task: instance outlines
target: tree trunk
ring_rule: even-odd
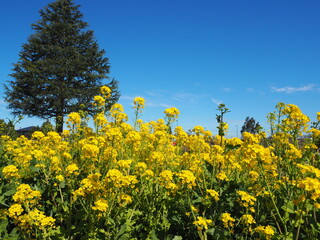
[[[63,129],[64,118],[63,115],[61,116],[56,116],[55,122],[56,124],[56,130],[58,133],[62,133]]]
[[[65,100],[62,94],[58,96],[58,98],[59,104],[57,113],[56,118],[56,130],[58,133],[62,133],[63,129],[64,119],[64,112],[65,104]],[[63,79],[61,79],[60,81],[62,84],[63,80]]]

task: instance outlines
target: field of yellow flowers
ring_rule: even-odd
[[[308,119],[296,105],[279,103],[274,113],[268,114],[273,136],[267,138],[264,132],[257,134],[244,133],[242,138],[225,138],[227,126],[222,117],[228,112],[224,105],[219,107],[218,122],[219,135],[215,136],[200,126],[196,126],[189,135],[180,127],[172,127],[180,112],[175,108],[166,109],[164,119],[145,123],[139,118],[144,105],[144,99],[138,97],[134,101],[135,120],[131,126],[127,121],[127,116],[120,104],[115,104],[107,115],[104,108],[110,92],[108,88],[102,87],[100,96],[94,97],[94,104],[99,112],[93,117],[94,129],[87,126],[88,116],[83,112],[69,114],[67,122],[69,128],[61,134],[34,132],[30,140],[23,136],[14,140],[7,136],[2,136],[0,141],[0,239],[15,239],[157,239],[177,240],[186,239],[320,239],[320,176],[319,151],[315,143],[319,143],[320,135],[319,125],[320,112],[316,121],[310,128]],[[302,142],[300,136],[309,135]]]

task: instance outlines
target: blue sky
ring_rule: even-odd
[[[225,103],[231,112],[225,116],[230,128],[229,136],[236,136],[247,116],[253,117],[268,131],[266,114],[273,111],[278,102],[297,104],[303,112],[315,120],[316,112],[320,112],[320,1],[316,0],[241,0],[134,0],[75,0],[77,4],[81,5],[80,9],[99,43],[100,48],[105,49],[111,65],[110,78],[115,77],[120,83],[121,98],[119,102],[123,104],[127,113],[132,116],[131,103],[134,97],[139,96],[146,98],[146,107],[141,118],[146,121],[156,120],[164,116],[163,111],[168,107],[177,107],[181,114],[178,122],[186,131],[197,125],[201,125],[215,133],[217,124],[215,116],[218,103]],[[17,62],[21,46],[33,32],[30,25],[40,19],[38,11],[52,1],[46,0],[16,1],[0,1],[1,50],[0,67],[0,110],[2,119],[12,118],[3,99],[3,83],[10,79],[12,64]],[[36,118],[25,118],[16,127],[24,127],[32,125],[41,125],[42,121]]]

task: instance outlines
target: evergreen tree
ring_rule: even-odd
[[[244,132],[248,132],[254,134],[258,133],[260,131],[261,127],[258,121],[257,124],[255,120],[253,117],[249,118],[251,117],[246,117],[246,118],[241,130],[241,135]]]
[[[5,120],[1,119],[0,120],[0,136],[5,135],[9,136],[13,138],[16,138],[17,136],[17,134],[15,130],[15,122],[11,120],[9,120],[6,124]]]
[[[32,24],[32,28],[35,32],[29,37],[28,42],[22,45],[22,49],[20,53],[18,62],[14,66],[12,76],[14,80],[10,81],[7,87],[6,85],[5,100],[9,103],[8,108],[13,110],[13,114],[17,115],[21,114],[29,116],[35,116],[46,119],[51,118],[55,118],[57,131],[61,132],[63,128],[64,116],[72,111],[85,110],[90,114],[94,114],[94,110],[91,104],[93,97],[99,93],[99,88],[102,84],[102,80],[108,78],[109,68],[108,58],[104,57],[105,51],[99,49],[98,44],[93,35],[93,31],[86,29],[88,24],[82,20],[83,15],[79,10],[80,5],[75,5],[72,0],[56,0],[40,11],[41,18],[37,23]],[[109,107],[118,100],[119,96],[117,81],[113,79],[109,84],[112,91],[112,95],[109,101]]]

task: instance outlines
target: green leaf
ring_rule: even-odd
[[[287,203],[280,208],[289,213],[295,213],[294,208],[294,203],[291,201],[287,201]]]
[[[175,237],[171,240],[180,240],[184,239],[180,236],[176,236],[178,235],[174,236]]]
[[[117,238],[124,234],[125,233],[130,231],[131,229],[131,227],[125,223],[120,227],[120,229],[117,235]]]
[[[3,195],[6,196],[12,196],[16,191],[17,190],[14,189],[6,191]]]

